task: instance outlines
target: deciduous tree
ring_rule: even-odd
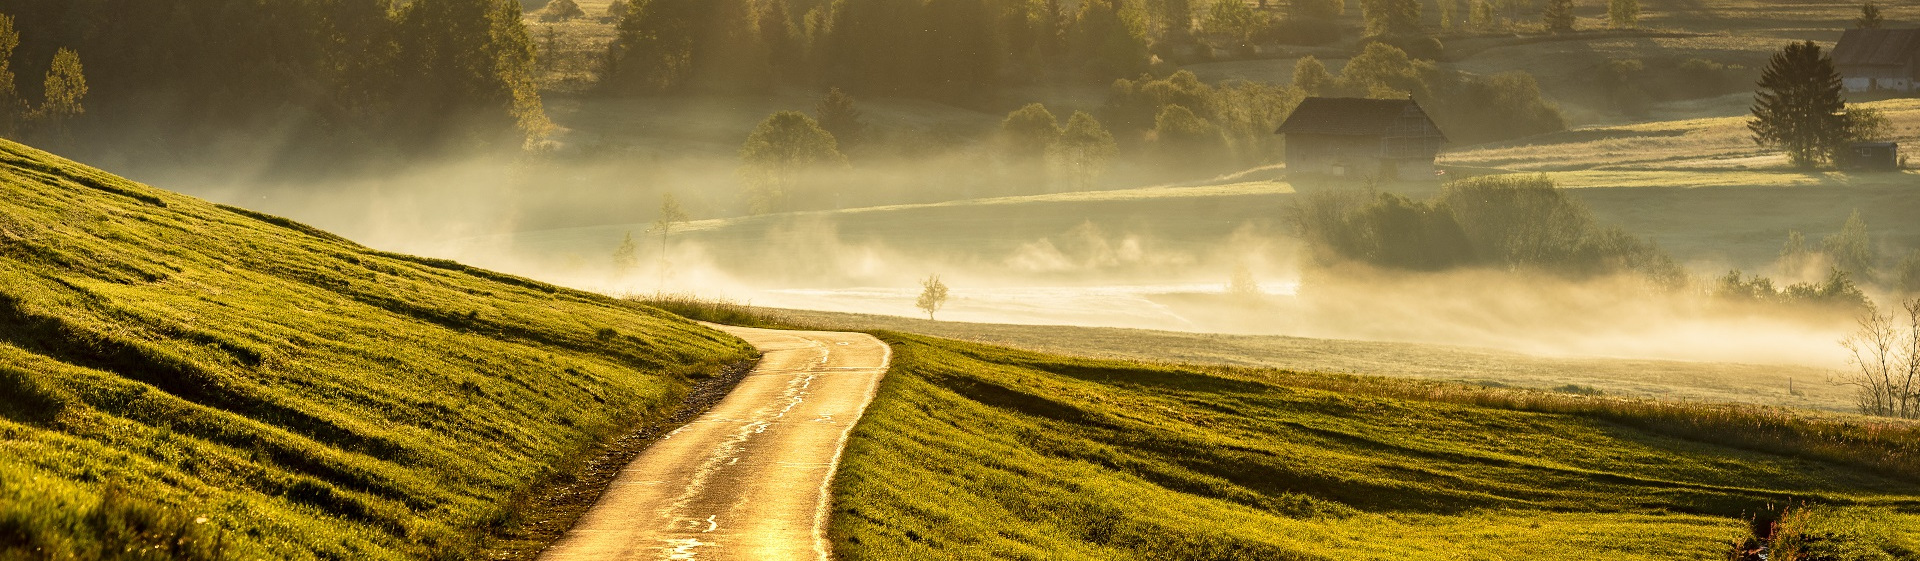
[[[663,290],[665,282],[670,266],[668,258],[668,243],[673,230],[676,225],[687,221],[689,217],[672,193],[662,193],[661,205],[657,216],[649,231],[660,236],[659,271],[659,281],[656,290]]]
[[[1311,55],[1306,55],[1296,61],[1292,76],[1292,82],[1294,86],[1299,88],[1309,96],[1317,96],[1329,91],[1335,87],[1335,78],[1327,69],[1324,64]]]
[[[1209,7],[1206,23],[1207,31],[1230,37],[1243,47],[1250,47],[1252,35],[1258,26],[1261,15],[1253,7],[1241,0],[1214,0]]]
[[[756,128],[739,150],[742,163],[741,174],[746,183],[749,208],[755,214],[785,210],[791,197],[806,175],[824,169],[844,167],[847,159],[838,149],[836,139],[809,116],[796,111],[783,111],[771,115]]]
[[[1070,118],[1060,137],[1048,150],[1049,158],[1060,167],[1073,186],[1081,190],[1089,189],[1106,170],[1118,150],[1113,137],[1093,116],[1084,112],[1076,111]]]
[[[1048,148],[1056,142],[1062,133],[1062,129],[1056,116],[1041,103],[1032,103],[1010,113],[1000,124],[1000,141],[1003,152],[1008,159],[1018,162],[1030,162],[1042,159]]]
[[[573,0],[554,0],[541,9],[541,20],[549,22],[562,22],[585,16],[585,11]]]
[[[1121,0],[1083,0],[1072,28],[1070,47],[1072,57],[1087,78],[1098,80],[1107,80],[1135,75],[1147,69],[1149,58],[1143,26],[1136,15],[1128,11]]]
[[[941,280],[938,274],[930,276],[922,282],[923,290],[916,301],[916,307],[928,315],[929,320],[933,320],[936,312],[943,307],[948,298],[948,288]]]
[[[1376,36],[1407,36],[1421,34],[1421,14],[1422,8],[1419,0],[1363,0],[1362,7],[1368,34]]]

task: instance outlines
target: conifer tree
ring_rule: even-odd
[[[815,115],[820,127],[832,135],[842,152],[850,151],[862,143],[865,137],[866,125],[861,119],[861,113],[856,107],[854,98],[835,86],[816,104]]]
[[[1861,6],[1861,14],[1856,20],[1857,27],[1865,29],[1877,29],[1881,28],[1884,22],[1884,18],[1879,7],[1873,1],[1868,1]]]
[[[1810,168],[1825,160],[1847,136],[1845,106],[1841,95],[1842,83],[1831,59],[1812,41],[1789,45],[1772,56],[1759,82],[1748,127],[1758,145],[1785,150],[1793,164],[1802,168]]]
[[[1609,0],[1608,8],[1609,26],[1616,29],[1631,29],[1637,27],[1640,8],[1638,0]]]
[[[0,14],[0,136],[11,137],[17,134],[20,122],[26,114],[26,106],[24,101],[20,99],[16,86],[16,79],[11,66],[12,53],[20,41],[20,36],[15,26],[14,18],[5,14]]]
[[[1576,18],[1574,12],[1574,0],[1547,0],[1543,12],[1543,20],[1548,30],[1555,33],[1572,32],[1575,28]]]
[[[57,122],[62,122],[85,113],[82,102],[88,92],[88,88],[81,63],[78,54],[71,49],[61,48],[57,52],[49,69],[44,82],[45,99],[37,112],[39,116]]]

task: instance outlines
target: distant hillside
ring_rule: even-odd
[[[468,556],[483,529],[509,523],[515,494],[610,436],[669,413],[694,381],[753,354],[744,343],[655,309],[442,261],[382,253],[288,220],[215,205],[134,183],[13,143],[0,141],[0,559],[187,558],[372,559]]]

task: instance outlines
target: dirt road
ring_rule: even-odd
[[[871,399],[890,359],[890,347],[867,334],[787,331],[712,326],[745,339],[763,352],[764,358],[739,386],[712,410],[656,443],[627,466],[593,508],[559,541],[539,556],[544,560],[679,559],[746,560],[828,559],[830,550],[824,534],[828,513],[828,486],[850,430]]]

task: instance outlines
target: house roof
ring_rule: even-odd
[[[1365,136],[1386,136],[1393,124],[1411,109],[1431,124],[1431,119],[1412,99],[1379,99],[1310,97],[1304,100],[1277,130],[1275,134],[1315,134]]]
[[[1920,29],[1872,29],[1854,28],[1846,30],[1833,52],[1832,57],[1837,66],[1904,66],[1920,52]]]

